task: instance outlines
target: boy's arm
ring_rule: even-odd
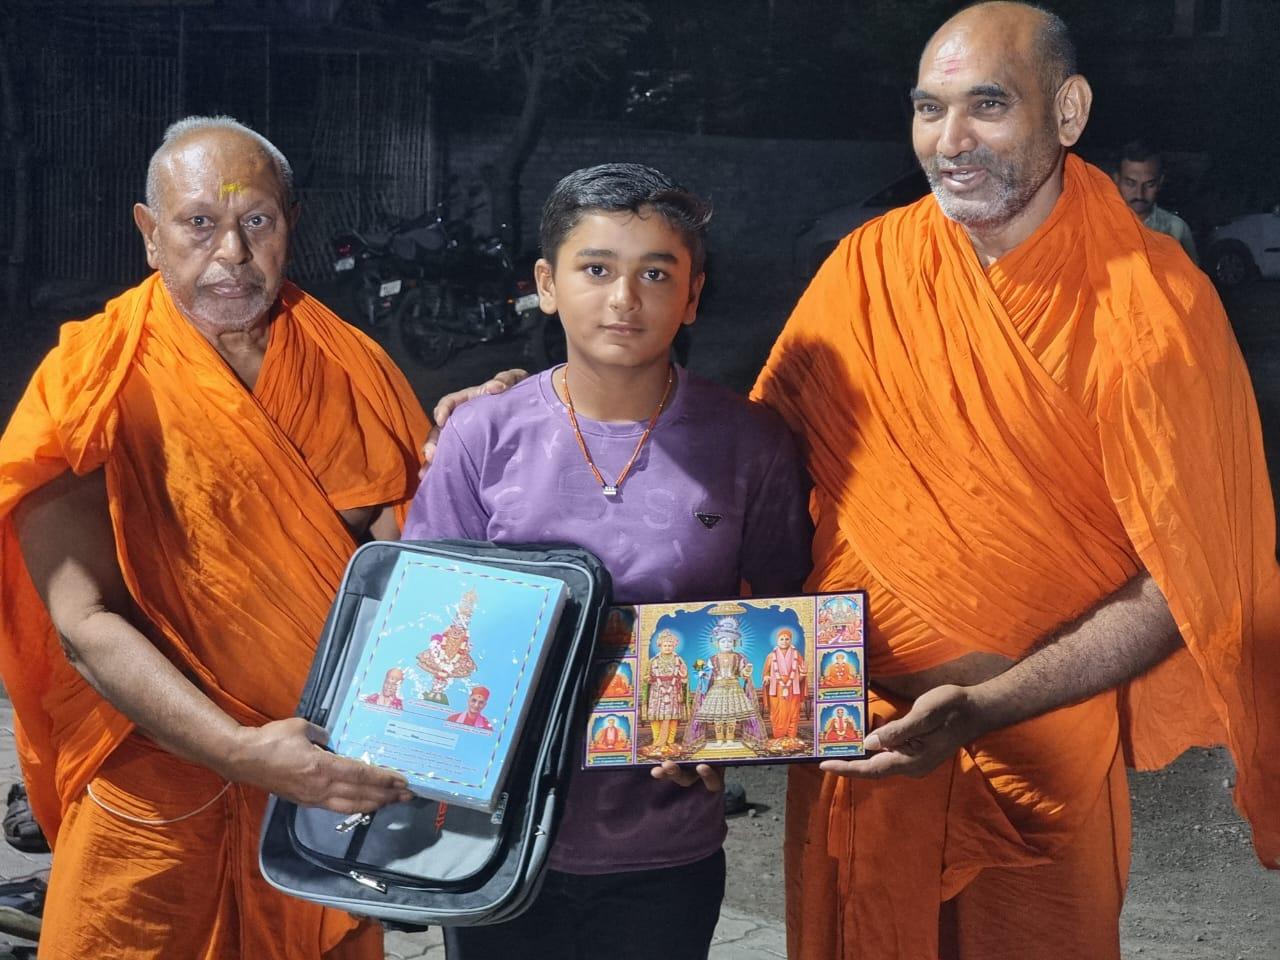
[[[799,592],[812,566],[811,547],[813,529],[808,507],[810,482],[796,443],[790,432],[778,424],[776,429],[765,434],[774,449],[758,488],[751,496],[744,524],[741,561],[741,575],[756,595],[787,595]]]
[[[441,431],[430,470],[425,475],[414,498],[401,536],[402,540],[451,539],[488,540],[488,513],[480,494],[480,470],[465,443],[455,421],[450,421]]]

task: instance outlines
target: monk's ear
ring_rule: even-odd
[[[1055,98],[1055,110],[1060,143],[1065,147],[1071,147],[1080,139],[1088,122],[1092,101],[1092,91],[1086,79],[1078,74],[1070,77],[1060,86]]]
[[[148,265],[153,269],[159,268],[155,235],[157,227],[157,219],[153,211],[143,203],[136,203],[133,209],[134,221],[143,239]]]

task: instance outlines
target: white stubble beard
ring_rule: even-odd
[[[945,216],[964,227],[977,230],[1001,226],[1016,217],[1028,204],[1055,169],[1060,151],[1055,134],[1052,150],[1041,147],[1041,141],[1036,141],[1007,159],[1001,159],[989,147],[981,146],[955,158],[945,158],[934,155],[921,162],[933,194]],[[976,165],[986,170],[993,193],[983,197],[959,197],[949,192],[942,177],[943,170],[967,165]]]
[[[177,294],[178,286],[162,254],[158,259],[158,269],[166,288],[179,312],[201,332],[210,335],[245,332],[252,329],[267,315],[278,293],[278,288],[268,291],[264,280],[256,269],[249,267],[241,272],[252,271],[249,276],[263,284],[253,295],[236,299],[221,298],[210,292],[200,293],[201,287],[208,286],[234,277],[231,272],[219,264],[212,264],[197,281],[197,296],[190,302]]]

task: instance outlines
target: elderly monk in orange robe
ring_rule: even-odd
[[[0,442],[1,667],[16,713],[20,753],[34,811],[55,849],[39,954],[44,958],[184,959],[382,958],[381,928],[276,892],[259,876],[256,844],[268,792],[341,812],[367,811],[408,796],[401,776],[322,751],[324,731],[291,716],[346,560],[362,538],[398,536],[397,515],[417,486],[418,451],[428,424],[406,382],[378,347],[282,278],[295,214],[288,163],[267,140],[228,119],[190,118],[171,127],[148,170],[147,202],[134,208],[150,264],[158,271],[89,320],[64,326],[59,344],[41,364]]]
[[[1023,3],[987,3],[968,8],[943,25],[924,50],[914,100],[913,141],[934,195],[863,226],[839,246],[799,302],[754,390],[805,438],[815,487],[814,591],[868,590],[867,652],[872,758],[790,767],[786,847],[788,954],[793,960],[994,960],[1119,958],[1118,925],[1129,859],[1129,801],[1124,765],[1158,768],[1192,745],[1229,744],[1238,768],[1235,802],[1251,822],[1257,856],[1269,867],[1280,866],[1280,604],[1273,507],[1249,377],[1216,293],[1174,240],[1145,230],[1103,173],[1066,154],[1084,130],[1092,98],[1061,20]],[[437,422],[474,392],[504,389],[497,380],[441,401]]]
[[[868,224],[843,240],[799,302],[754,390],[806,438],[817,517],[811,590],[868,589],[868,676],[872,678],[873,758],[791,769],[786,847],[789,947],[792,960],[843,958],[1116,958],[1130,843],[1125,760],[1145,769],[1169,762],[1189,745],[1226,742],[1238,766],[1236,802],[1252,824],[1257,854],[1270,867],[1280,855],[1280,594],[1272,501],[1250,381],[1219,300],[1176,242],[1143,229],[1104,174],[1065,152],[1083,132],[1092,99],[1060,20],[1020,3],[971,7],[944,24],[925,48],[913,99],[915,148],[933,195]]]

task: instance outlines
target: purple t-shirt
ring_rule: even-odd
[[[597,554],[609,570],[617,603],[661,602],[738,596],[744,579],[758,596],[797,592],[809,570],[811,529],[807,508],[807,479],[793,438],[776,414],[676,367],[676,391],[616,497],[606,498],[580,451],[564,408],[546,371],[497,396],[476,399],[459,408],[446,423],[433,464],[413,502],[403,534],[404,539],[462,538],[500,543],[573,542]],[[715,853],[725,836],[722,798],[696,784],[690,788],[653,780],[648,770],[575,771],[570,776],[565,811],[549,862],[555,870],[584,874],[640,870],[693,862]],[[593,421],[579,416],[580,429],[596,464],[608,480],[614,480],[634,450],[646,423]]]

